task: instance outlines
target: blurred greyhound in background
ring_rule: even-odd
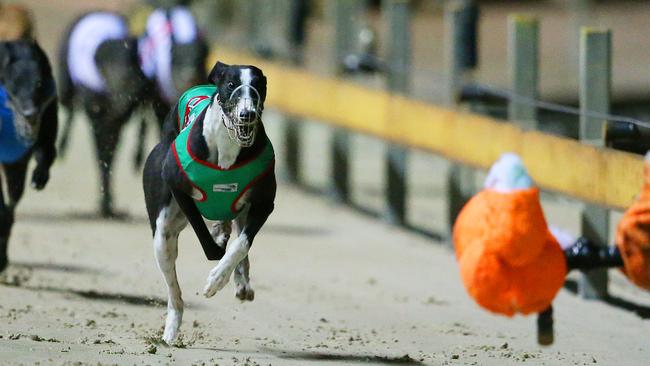
[[[60,56],[60,86],[61,104],[68,112],[61,142],[61,154],[65,152],[69,139],[75,105],[81,104],[92,125],[101,177],[101,189],[100,212],[103,217],[114,217],[111,181],[111,171],[115,152],[122,127],[136,111],[145,112],[152,109],[159,128],[169,109],[184,89],[205,80],[205,59],[207,55],[207,47],[197,29],[192,16],[186,8],[174,8],[167,10],[156,10],[149,16],[145,35],[139,38],[129,36],[126,20],[118,14],[107,12],[95,12],[84,15],[72,24],[64,40]],[[147,125],[143,114],[134,162],[135,167],[141,166]]]
[[[8,261],[7,252],[9,237],[14,221],[15,209],[23,194],[28,165],[33,154],[37,162],[32,174],[31,185],[38,190],[43,189],[49,180],[49,171],[56,155],[55,145],[58,125],[56,87],[49,62],[45,54],[34,40],[20,40],[0,43],[0,174],[0,228],[0,272],[6,268]],[[2,189],[4,184],[8,192],[6,199]]]
[[[63,155],[67,147],[75,106],[80,105],[91,123],[100,174],[101,187],[100,214],[104,217],[114,217],[111,181],[111,173],[115,151],[123,126],[137,109],[145,106],[152,96],[154,87],[141,70],[137,52],[137,39],[129,36],[127,22],[123,17],[111,12],[92,12],[83,15],[73,22],[66,34],[60,51],[59,90],[61,105],[67,112],[60,148]]]

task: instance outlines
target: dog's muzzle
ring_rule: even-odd
[[[250,147],[254,143],[262,111],[260,104],[261,99],[259,93],[254,87],[246,85],[239,85],[231,94],[228,100],[224,101],[219,101],[224,111],[223,123],[227,128],[230,137],[241,147]]]

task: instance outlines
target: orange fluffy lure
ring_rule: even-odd
[[[549,230],[539,200],[539,189],[532,187],[514,189],[507,192],[487,187],[473,197],[462,210],[454,226],[453,240],[463,282],[470,296],[481,306],[493,312],[509,316],[519,313],[526,314],[541,312],[547,309],[563,284],[567,271],[565,257],[560,246]],[[522,174],[527,175],[521,163]]]
[[[631,282],[642,288],[650,291],[650,153],[646,157],[644,169],[644,184],[641,193],[636,201],[625,213],[617,228],[616,239],[616,243],[623,259],[624,265],[623,271]]]

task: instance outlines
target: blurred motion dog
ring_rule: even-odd
[[[15,209],[23,194],[28,165],[33,155],[37,164],[32,173],[31,186],[38,190],[43,189],[49,180],[49,172],[56,155],[55,145],[58,127],[56,86],[47,56],[35,41],[31,40],[0,41],[0,174],[0,229],[0,271],[4,270],[8,264],[7,253],[9,237],[14,221]],[[7,191],[6,197],[3,191],[3,184]]]
[[[130,37],[126,20],[118,14],[100,11],[88,13],[81,16],[70,26],[64,37],[59,57],[59,90],[61,106],[68,112],[60,145],[62,155],[67,147],[75,107],[79,106],[83,110],[91,124],[101,181],[100,214],[104,217],[114,217],[111,181],[111,174],[115,150],[119,140],[122,128],[136,110],[145,107],[154,93],[154,87],[139,67],[136,38]]]
[[[105,217],[119,216],[113,211],[113,197],[111,185],[111,172],[115,152],[123,125],[138,111],[143,113],[139,134],[139,141],[134,160],[135,167],[141,166],[146,132],[146,112],[153,110],[159,128],[171,106],[186,87],[205,80],[205,59],[207,55],[207,47],[204,40],[200,37],[192,16],[187,9],[178,7],[166,10],[156,10],[149,17],[145,34],[138,38],[130,36],[126,19],[113,12],[94,12],[83,15],[70,26],[61,46],[59,73],[61,104],[68,111],[60,147],[63,154],[68,144],[75,108],[82,107],[92,126],[100,173],[101,185],[100,214]]]
[[[16,4],[0,4],[0,40],[3,40],[34,39],[34,24],[32,14],[26,7]]]
[[[220,261],[209,274],[204,291],[205,297],[211,297],[226,285],[234,270],[236,297],[242,300],[253,300],[254,292],[250,285],[248,253],[255,237],[273,210],[276,191],[274,167],[275,157],[272,145],[266,134],[261,120],[266,94],[266,78],[260,69],[253,66],[231,65],[217,63],[209,75],[210,84],[193,87],[181,96],[180,100],[166,118],[160,143],[151,151],[144,165],[143,185],[148,215],[154,239],[154,252],[168,289],[167,316],[163,340],[169,344],[177,338],[183,315],[183,302],[174,264],[178,253],[178,236],[189,221],[208,259]],[[237,238],[226,247],[233,225]],[[215,222],[210,232],[207,227],[204,218]]]

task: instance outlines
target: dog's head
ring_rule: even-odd
[[[17,130],[22,137],[33,142],[38,134],[41,116],[50,103],[54,103],[56,96],[56,90],[49,63],[42,49],[34,41],[12,41],[8,42],[0,42],[0,84],[6,91],[9,96],[9,107],[14,111]]]
[[[224,113],[224,122],[234,140],[241,146],[246,147],[251,146],[254,142],[258,125],[260,124],[266,95],[266,78],[259,68],[249,65],[227,65],[218,61],[209,75],[209,80],[217,86],[217,94],[214,99],[220,106]]]

